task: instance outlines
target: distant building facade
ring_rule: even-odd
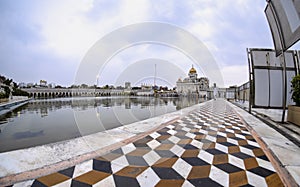
[[[137,96],[153,96],[154,94],[154,90],[152,89],[152,85],[143,84],[142,83],[141,88],[137,93]]]
[[[207,92],[209,89],[209,80],[207,77],[203,77],[197,78],[198,75],[196,70],[192,65],[192,67],[189,71],[188,76],[190,76],[181,80],[180,77],[176,83],[176,90],[178,94],[178,95],[185,96],[195,96],[207,98]]]
[[[40,80],[40,87],[47,87],[47,81],[43,80]]]
[[[27,83],[27,88],[31,88],[35,85],[33,83]]]
[[[49,85],[48,83],[48,88],[55,88],[56,84],[55,86],[55,83],[50,83]]]
[[[226,98],[226,95],[230,95],[228,94],[227,93],[227,88],[221,88],[217,87],[216,83],[214,83],[212,87],[210,87],[207,91],[207,97],[210,99],[222,98]]]
[[[25,88],[27,86],[26,83],[22,82],[18,84],[19,88]]]
[[[131,83],[129,82],[125,82],[125,89],[131,89]]]

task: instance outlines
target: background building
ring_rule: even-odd
[[[181,80],[180,77],[176,83],[176,90],[179,96],[194,96],[207,98],[207,92],[209,88],[209,82],[208,78],[204,77],[197,78],[197,73],[196,69],[192,66],[192,67],[189,71],[188,76],[190,76]]]
[[[40,87],[47,87],[47,81],[43,80],[40,80]]]
[[[125,82],[125,89],[131,89],[131,83],[129,82]]]
[[[26,83],[22,82],[18,84],[18,87],[21,88],[26,88]]]

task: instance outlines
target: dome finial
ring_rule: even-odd
[[[191,74],[197,73],[193,66],[193,65],[192,63],[192,67],[189,72]]]

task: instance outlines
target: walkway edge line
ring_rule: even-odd
[[[288,168],[286,166],[294,166],[300,168],[300,162],[298,158],[300,154],[300,150],[299,147],[282,135],[270,127],[259,119],[233,104],[229,102],[227,102],[236,112],[242,121],[259,144],[271,162],[278,173],[284,184],[288,187],[295,187],[299,186],[300,182],[300,176],[296,173]],[[290,160],[290,164],[286,164],[286,160],[289,154],[293,156],[298,156]]]

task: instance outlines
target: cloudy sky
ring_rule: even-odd
[[[132,24],[147,22],[160,22],[176,26],[190,33],[205,45],[213,57],[221,73],[225,86],[234,85],[240,85],[248,80],[248,68],[246,52],[246,48],[272,48],[273,44],[269,28],[264,13],[266,0],[224,0],[220,1],[206,0],[188,1],[154,0],[54,0],[49,1],[31,0],[22,1],[16,0],[0,0],[0,74],[12,78],[17,82],[31,82],[35,83],[42,79],[64,86],[68,86],[74,83],[78,69],[85,56],[95,43],[116,30]],[[154,75],[153,64],[157,64],[157,81],[162,80],[161,84],[165,83],[173,87],[178,77],[184,78],[194,62],[180,51],[172,47],[155,43],[137,44],[115,53],[98,74],[98,85],[116,84],[126,80],[126,71],[128,75],[135,73],[140,74],[140,77],[128,78],[133,84],[151,84],[153,78],[149,75]],[[207,76],[204,65],[195,65],[199,76]],[[94,82],[86,82],[90,85],[97,82],[96,77]],[[99,53],[106,53],[102,49]],[[173,72],[173,76],[167,75]]]

